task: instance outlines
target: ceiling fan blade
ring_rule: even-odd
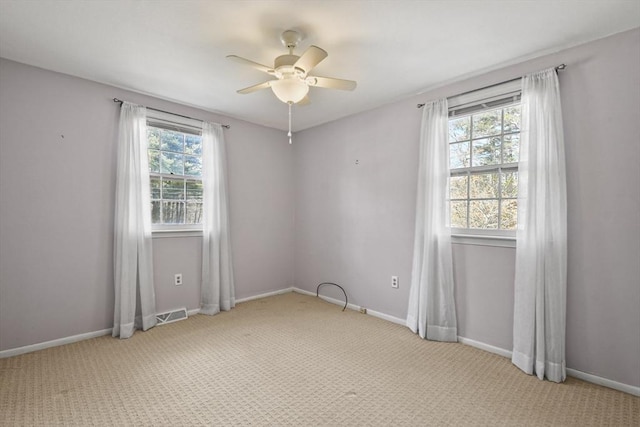
[[[242,94],[247,94],[255,92],[262,89],[269,88],[271,85],[272,80],[261,83],[237,91],[237,93]]]
[[[310,104],[311,102],[309,96],[307,95],[300,101],[295,104],[298,106],[305,106]]]
[[[298,68],[303,70],[306,73],[310,72],[315,66],[328,56],[327,52],[320,48],[312,45],[299,58],[294,65],[294,68]]]
[[[274,74],[274,70],[271,68],[262,64],[234,55],[228,55],[227,58],[233,61],[241,64],[248,65],[254,68],[272,75]]]
[[[344,90],[354,90],[358,84],[354,81],[334,78],[314,76],[309,76],[306,81],[309,85],[315,87],[335,89]]]

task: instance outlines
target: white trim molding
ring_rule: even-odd
[[[638,387],[618,382],[605,378],[590,374],[585,372],[579,371],[574,369],[566,368],[567,375],[568,375],[581,380],[599,385],[613,389],[627,393],[635,396],[640,397],[640,387]]]
[[[522,90],[522,78],[517,78],[512,80],[486,87],[482,89],[475,90],[457,95],[448,97],[448,106],[450,110],[463,108],[470,105],[478,104],[481,102],[487,103],[495,99],[500,99],[512,95],[519,94]]]
[[[406,320],[399,318],[380,312],[368,309],[366,309],[366,314],[394,323],[404,326],[406,325]],[[319,295],[319,299],[320,298],[330,303],[335,304],[340,306],[344,306],[344,301],[337,299],[332,298],[321,295]],[[298,293],[315,297],[316,295],[309,291],[302,289],[293,287],[293,291]],[[360,311],[362,307],[348,302],[347,308],[356,311]]]
[[[376,311],[367,309],[367,310],[366,314],[370,315],[374,317],[382,319],[399,325],[406,326],[406,319],[403,319],[399,318]]]
[[[467,245],[489,246],[496,247],[516,248],[516,241],[515,237],[501,236],[478,235],[462,234],[452,234],[451,239],[452,244]]]
[[[30,345],[15,348],[6,350],[0,351],[0,358],[5,358],[19,355],[45,349],[81,341],[106,335],[110,335],[112,332],[112,328],[80,334]]]
[[[200,308],[195,308],[197,309],[193,309],[187,310],[187,316],[190,317],[199,313],[200,312]]]
[[[279,295],[292,292],[295,289],[291,287],[287,288],[286,288],[279,290],[273,291],[252,296],[247,297],[239,299],[236,299],[236,303],[241,303],[264,298],[272,296]]]
[[[195,237],[202,237],[202,229],[183,229],[152,229],[152,239],[165,238],[172,238]]]
[[[345,301],[321,295],[318,296],[318,297],[330,303],[344,307]],[[312,292],[299,288],[293,287],[292,290],[294,292],[306,295],[315,297],[317,295]],[[356,311],[360,311],[361,307],[352,303],[348,303],[346,308]]]
[[[458,336],[458,340],[461,344],[468,345],[472,347],[476,348],[505,357],[510,359],[512,356],[512,352],[508,350],[487,344],[474,340],[460,336]]]
[[[630,394],[636,396],[640,396],[640,387],[638,387],[618,382],[574,369],[566,368],[567,375],[584,381],[603,386]],[[512,355],[512,351],[507,350],[467,338],[458,336],[458,341],[463,344],[468,345],[483,350],[511,359]]]

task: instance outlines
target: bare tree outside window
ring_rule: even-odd
[[[520,104],[513,104],[499,108],[489,109],[464,116],[449,118],[450,178],[450,190],[449,199],[451,215],[451,227],[461,229],[498,230],[515,230],[517,226],[517,203],[518,169],[520,127]]]

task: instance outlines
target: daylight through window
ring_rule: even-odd
[[[506,234],[512,234],[517,227],[518,166],[520,133],[520,104],[514,102],[497,108],[481,110],[467,115],[450,117],[449,123],[450,175],[450,197],[451,227],[465,232],[469,230],[507,230]]]
[[[202,204],[203,188],[201,175],[202,165],[202,143],[200,135],[179,130],[163,127],[155,122],[148,124],[147,129],[151,195],[151,202],[152,224],[157,225],[202,224]]]

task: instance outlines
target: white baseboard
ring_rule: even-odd
[[[344,307],[345,301],[340,300],[333,298],[321,295],[319,295],[319,299],[320,298],[330,303]],[[314,293],[309,291],[294,287],[291,291],[298,293],[315,297],[317,295]],[[361,307],[351,303],[348,303],[346,308],[356,311],[359,311]]]
[[[309,295],[310,297],[314,297],[317,295],[312,292],[308,291],[304,289],[296,288],[294,286],[293,291],[294,292],[304,295]],[[336,300],[337,301],[339,300],[335,299],[327,297],[324,297],[320,296],[327,301],[329,301],[330,298],[333,302],[334,305]],[[342,304],[344,307],[344,302],[339,303]]]
[[[406,326],[406,319],[403,319],[399,318],[379,312],[373,310],[367,309],[367,313],[366,314],[397,324],[404,326]]]
[[[0,351],[0,358],[5,358],[19,355],[44,349],[59,346],[93,338],[111,334],[113,329],[111,328],[90,332],[34,344]],[[266,293],[245,298],[237,300],[235,301],[238,303],[280,294],[291,292],[293,288],[286,288],[281,290]],[[186,311],[188,316],[192,316],[198,314],[201,308],[197,308]]]
[[[295,289],[291,287],[287,288],[286,288],[279,290],[273,291],[265,293],[239,299],[236,300],[236,303],[241,303],[253,300],[260,299],[268,297],[282,294],[291,292]]]
[[[368,309],[367,310],[366,314],[394,323],[399,324],[404,326],[406,323],[405,319],[401,319],[384,313]],[[319,298],[331,303],[344,307],[344,301],[320,295],[319,294]],[[294,287],[293,290],[295,292],[315,297],[317,295],[314,293],[309,291]],[[352,310],[359,311],[362,307],[348,302],[347,307]]]
[[[512,355],[511,351],[494,346],[464,337],[458,336],[458,341],[463,344],[467,345],[486,351],[511,359]]]
[[[603,386],[637,396],[640,396],[640,387],[638,387],[622,383],[570,368],[566,368],[567,375],[588,382]],[[511,359],[512,355],[511,351],[467,338],[458,336],[458,341],[463,344],[471,346],[480,349]]]
[[[6,350],[0,351],[0,358],[5,358],[54,347],[72,343],[84,340],[111,334],[112,332],[112,328],[80,334],[44,342],[25,346]]]
[[[640,387],[638,387],[618,382],[608,379],[587,373],[580,371],[574,369],[566,368],[567,374],[568,375],[581,380],[614,389],[620,391],[625,392],[632,395],[640,397]]]
[[[236,304],[254,300],[268,297],[282,294],[292,292],[293,288],[289,288],[281,289],[282,290],[273,291],[248,297],[235,300]],[[188,316],[196,315],[200,312],[201,308],[192,309],[187,311]]]

